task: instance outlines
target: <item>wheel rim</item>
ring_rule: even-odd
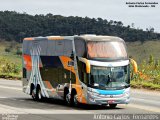
[[[77,105],[78,105],[77,95],[74,95],[74,104]]]
[[[41,91],[39,89],[38,95],[38,99],[41,100],[42,96],[41,95]]]
[[[32,91],[32,98],[35,99],[36,97],[35,91],[33,89]]]
[[[69,105],[70,103],[70,96],[69,92],[66,96],[66,101]]]

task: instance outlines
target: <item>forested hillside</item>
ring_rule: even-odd
[[[84,17],[86,18],[72,16],[66,17],[58,15],[46,14],[48,15],[29,15],[25,13],[19,13],[12,11],[0,11],[0,39],[9,40],[7,41],[14,40],[20,42],[24,37],[37,36],[61,35],[71,35],[88,34],[107,35],[118,36],[122,38],[126,41],[130,42],[139,40],[143,42],[143,41],[147,40],[160,39],[160,34],[156,33],[154,33],[154,29],[152,28],[151,28],[146,31],[141,30],[143,29],[136,29],[132,26],[124,26],[122,22],[120,21],[115,21],[111,20],[109,21],[105,19],[97,18],[92,18]]]

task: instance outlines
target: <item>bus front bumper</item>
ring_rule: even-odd
[[[87,103],[90,104],[104,105],[111,104],[128,104],[130,101],[130,97],[129,93],[126,93],[118,95],[104,95],[96,94],[92,92],[88,92],[87,95]]]

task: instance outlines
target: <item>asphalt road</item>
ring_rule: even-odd
[[[140,90],[132,89],[131,92],[131,103],[127,105],[119,105],[114,109],[110,109],[109,107],[88,105],[82,105],[78,107],[70,107],[64,104],[64,102],[60,100],[50,99],[48,99],[44,101],[39,102],[35,101],[33,101],[31,97],[22,92],[22,81],[6,80],[0,79],[0,119],[6,120],[5,119],[6,117],[15,118],[15,120],[28,120],[32,119],[37,120],[51,120],[49,119],[56,120],[63,120],[61,119],[70,120],[79,120],[92,119],[96,119],[97,116],[102,114],[106,115],[119,114],[121,115],[126,114],[153,114],[157,115],[158,113],[160,116],[160,93],[158,92],[149,91],[145,90]],[[103,117],[105,116],[100,116]]]

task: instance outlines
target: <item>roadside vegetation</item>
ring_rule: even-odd
[[[22,49],[21,51],[21,45],[16,42],[11,42],[1,41],[0,44],[0,78],[13,79],[21,79],[21,76],[22,72],[21,71],[22,67],[21,60],[22,62],[21,58]]]
[[[149,60],[143,60],[141,64],[138,65],[139,69],[138,67],[138,73],[134,75],[133,80],[131,82],[131,86],[134,88],[141,88],[155,90],[160,90],[160,60],[153,59],[155,58],[151,55],[150,55],[148,59]]]
[[[21,77],[21,64],[17,64],[9,60],[4,57],[1,57],[0,60],[0,78],[13,79],[20,79]]]

